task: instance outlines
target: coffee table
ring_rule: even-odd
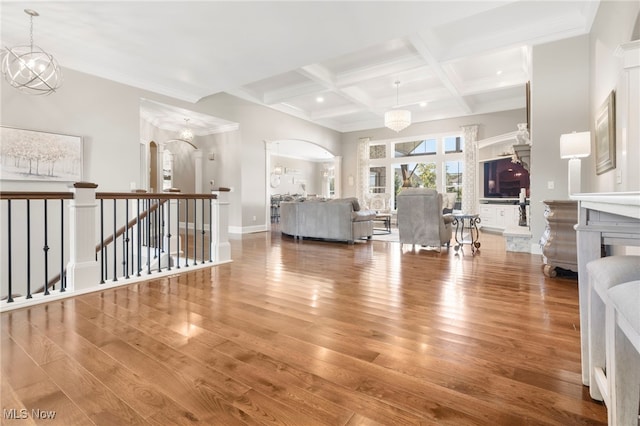
[[[376,217],[372,220],[375,222],[382,222],[384,228],[375,228],[375,225],[374,228],[374,234],[376,230],[381,231],[380,233],[386,234],[390,234],[391,232],[391,216],[393,216],[389,213],[376,213]]]

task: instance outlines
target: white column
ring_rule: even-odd
[[[361,202],[364,202],[369,191],[369,144],[370,138],[360,138],[358,143],[357,156],[357,164],[358,174],[356,191],[356,195]]]
[[[228,191],[223,191],[215,190],[211,193],[216,195],[218,199],[212,200],[211,207],[212,217],[211,230],[212,236],[210,249],[212,254],[212,260],[217,263],[231,261],[231,255],[230,244],[228,240],[228,221],[229,211]]]
[[[96,243],[96,191],[97,185],[92,183],[80,182],[73,185],[74,198],[70,202],[69,230],[70,234],[70,259],[67,266],[67,290],[74,291],[95,287],[100,281],[100,270],[95,251]]]
[[[477,149],[477,137],[478,125],[470,125],[468,126],[462,126],[464,141],[464,155],[465,167],[463,175],[462,206],[462,212],[469,214],[476,214],[478,209],[477,184]]]
[[[334,178],[335,198],[341,198],[342,196],[342,156],[334,156]]]
[[[202,150],[196,150],[193,154],[194,167],[195,179],[195,193],[203,193],[202,187],[203,159]]]

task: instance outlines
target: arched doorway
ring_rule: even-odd
[[[341,157],[332,153],[326,148],[310,141],[299,139],[283,139],[271,141],[265,141],[265,172],[266,218],[273,218],[268,223],[277,221],[277,210],[275,214],[273,204],[283,197],[289,196],[304,197],[336,198],[341,196]]]

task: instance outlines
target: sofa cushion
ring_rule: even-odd
[[[354,222],[367,221],[375,219],[376,216],[376,212],[372,210],[361,210],[357,211],[353,211],[352,214],[352,221]]]

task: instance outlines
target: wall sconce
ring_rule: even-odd
[[[560,140],[560,155],[562,159],[569,159],[568,170],[568,185],[569,195],[580,193],[581,181],[581,159],[590,155],[591,144],[590,131],[577,133],[575,132],[561,135]]]
[[[208,153],[208,157],[209,161],[214,161],[215,159],[215,153],[212,151]]]

